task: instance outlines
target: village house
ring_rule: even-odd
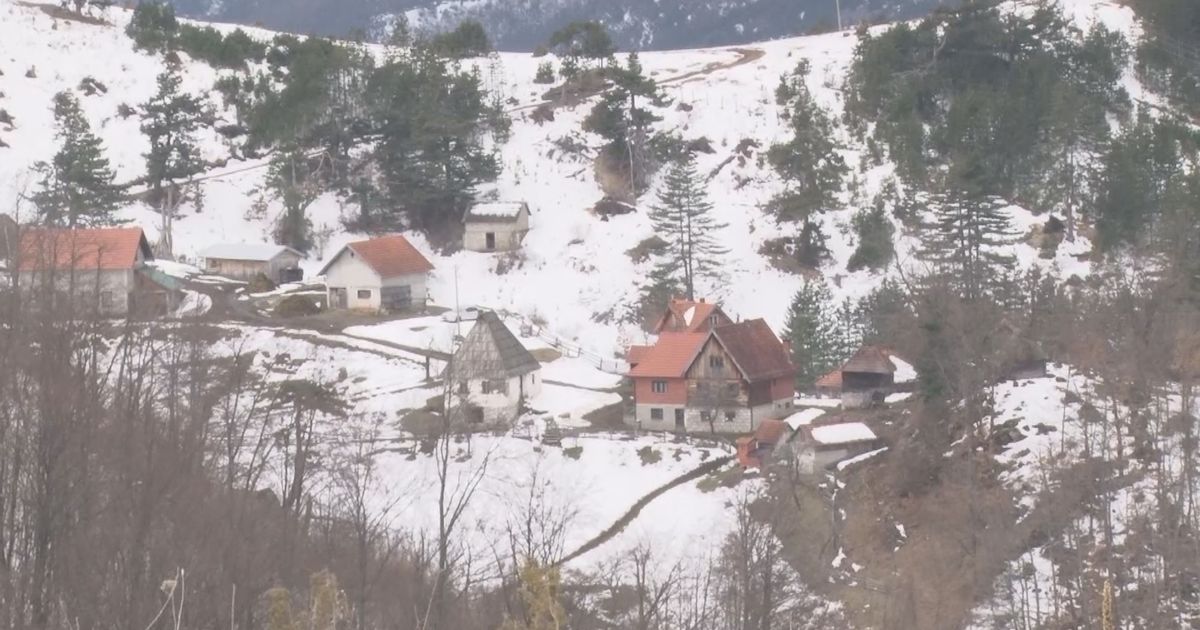
[[[249,281],[262,275],[275,283],[294,282],[302,279],[303,273],[299,266],[300,260],[304,258],[303,254],[289,247],[262,243],[225,243],[213,245],[201,251],[199,255],[203,260],[203,267],[206,272],[234,279]]]
[[[329,308],[375,311],[401,311],[425,307],[427,300],[427,276],[434,266],[401,234],[348,243],[336,253],[319,273],[326,277]]]
[[[164,314],[177,306],[181,293],[160,274],[145,265],[153,256],[150,246],[141,228],[56,229],[27,229],[21,234],[17,265],[20,285],[37,296],[49,294],[53,300],[70,299],[75,306],[87,309],[95,308],[98,313],[110,316]]]
[[[634,384],[635,412],[631,422],[642,429],[730,433],[745,433],[755,430],[762,421],[787,415],[792,407],[795,370],[786,347],[762,319],[733,323],[715,309],[701,318],[706,324],[699,330],[676,331],[664,327],[654,346],[631,348],[629,376]],[[698,321],[694,311],[692,317],[679,320],[689,327]]]
[[[492,202],[477,204],[466,212],[463,219],[464,225],[463,246],[466,250],[481,252],[497,252],[518,250],[529,228],[530,211],[526,202]]]
[[[444,407],[454,423],[484,426],[508,426],[518,417],[527,400],[540,392],[540,364],[519,341],[494,312],[483,310],[453,356],[443,376],[449,383]]]

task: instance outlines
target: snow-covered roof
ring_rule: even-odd
[[[797,412],[787,417],[784,422],[794,431],[800,428],[798,427],[809,425],[817,418],[825,414],[826,410],[818,408],[808,408]]]
[[[906,361],[891,353],[888,353],[888,358],[895,368],[893,375],[893,383],[906,383],[915,381],[918,375],[914,367]]]
[[[499,221],[510,222],[518,219],[522,211],[527,210],[527,204],[523,202],[486,202],[477,204],[470,208],[465,218],[468,221],[474,220],[481,221]]]
[[[211,245],[199,253],[200,257],[208,259],[218,259],[256,261],[268,261],[285,252],[290,252],[298,256],[303,257],[298,251],[286,246],[263,243],[223,243]]]
[[[866,424],[859,422],[852,422],[812,427],[811,433],[813,440],[821,444],[829,445],[836,444],[841,444],[873,440],[878,438]]]

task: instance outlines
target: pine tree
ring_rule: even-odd
[[[145,155],[148,185],[160,198],[165,185],[187,179],[202,171],[204,165],[199,155],[194,135],[206,118],[199,98],[181,91],[181,79],[175,67],[170,67],[157,77],[157,92],[143,107],[141,129],[149,141],[150,149]]]
[[[840,343],[836,323],[836,315],[829,290],[822,281],[806,281],[793,297],[783,333],[784,340],[790,341],[793,363],[797,369],[796,381],[798,386],[804,388],[810,387],[822,375],[837,365]]]
[[[1015,237],[1008,214],[1002,201],[993,197],[956,192],[945,197],[933,207],[934,220],[929,227],[931,234],[924,252],[926,257],[940,267],[963,298],[970,300],[982,298],[996,283],[999,273],[1012,267],[1014,260],[1013,256],[1005,251]]]
[[[814,100],[805,83],[809,70],[807,62],[801,62],[793,72],[783,78],[776,92],[776,102],[785,109],[792,135],[787,142],[773,145],[768,152],[768,160],[787,186],[787,190],[772,202],[771,207],[778,218],[785,221],[801,221],[810,223],[814,215],[836,204],[836,194],[842,190],[842,177],[846,167],[832,140],[832,124],[824,111]]]
[[[647,178],[647,148],[652,132],[652,125],[662,119],[645,106],[646,104],[661,105],[663,101],[656,82],[645,75],[636,52],[629,54],[625,68],[614,68],[610,70],[614,85],[600,99],[583,122],[584,130],[596,133],[607,141],[604,151],[615,162],[612,166],[628,171],[631,198],[636,199]]]
[[[109,224],[121,198],[120,188],[114,184],[114,174],[104,153],[104,149],[100,139],[93,134],[76,98],[67,92],[61,92],[54,98],[54,113],[60,149],[49,163],[39,163],[38,169],[43,175],[40,188],[33,197],[42,221],[50,225],[65,225],[69,227]]]
[[[268,171],[267,182],[280,198],[284,206],[284,211],[277,223],[275,236],[276,242],[305,252],[312,247],[311,223],[305,211],[321,192],[321,174],[306,155],[296,147],[292,146],[282,151],[272,160]]]
[[[665,176],[664,184],[649,215],[659,236],[669,244],[655,271],[656,278],[671,278],[682,287],[688,299],[694,299],[697,280],[718,277],[722,258],[729,250],[720,245],[714,232],[725,228],[728,224],[718,223],[712,216],[713,207],[708,199],[704,181],[698,172],[694,157],[689,153],[684,159],[673,164]]]

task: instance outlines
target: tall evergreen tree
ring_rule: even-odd
[[[648,168],[647,149],[652,133],[652,125],[662,119],[647,108],[647,104],[662,105],[663,101],[656,82],[645,74],[635,51],[628,56],[626,66],[622,68],[613,68],[610,73],[614,84],[599,100],[583,123],[584,129],[598,134],[607,141],[604,151],[614,162],[613,167],[628,171],[631,198],[636,199],[647,178]]]
[[[791,301],[782,337],[790,343],[793,363],[797,369],[796,380],[798,387],[809,388],[822,375],[838,365],[840,351],[835,310],[828,287],[821,280],[806,280]]]
[[[718,222],[712,216],[712,205],[708,199],[704,181],[698,172],[694,157],[689,153],[685,158],[673,164],[666,174],[663,187],[650,214],[658,236],[669,244],[653,274],[659,279],[670,278],[681,286],[689,300],[694,299],[697,279],[717,277],[721,258],[729,251],[720,245],[714,232],[728,226]]]
[[[141,129],[149,141],[150,149],[146,154],[147,182],[156,196],[161,197],[165,185],[185,180],[202,171],[204,167],[193,135],[204,122],[206,117],[199,98],[181,91],[181,79],[175,67],[169,67],[156,78],[158,88],[154,96],[143,105]]]
[[[1015,258],[1005,250],[1015,237],[1008,214],[1001,199],[981,195],[957,192],[942,198],[933,208],[934,219],[928,227],[931,232],[924,253],[928,259],[936,264],[965,299],[976,299],[984,297],[1000,273],[1012,267]]]
[[[54,114],[60,148],[49,163],[40,163],[37,168],[42,174],[41,186],[33,198],[43,222],[50,225],[65,225],[69,227],[109,224],[120,200],[120,188],[113,183],[114,175],[99,138],[93,134],[76,98],[68,92],[59,92],[54,99]]]

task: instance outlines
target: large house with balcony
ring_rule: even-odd
[[[628,376],[633,381],[635,409],[631,422],[641,429],[693,432],[744,433],[753,431],[764,421],[789,415],[793,406],[795,369],[786,346],[761,318],[733,323],[716,305],[674,299],[658,325],[660,332],[655,345],[630,347]]]

